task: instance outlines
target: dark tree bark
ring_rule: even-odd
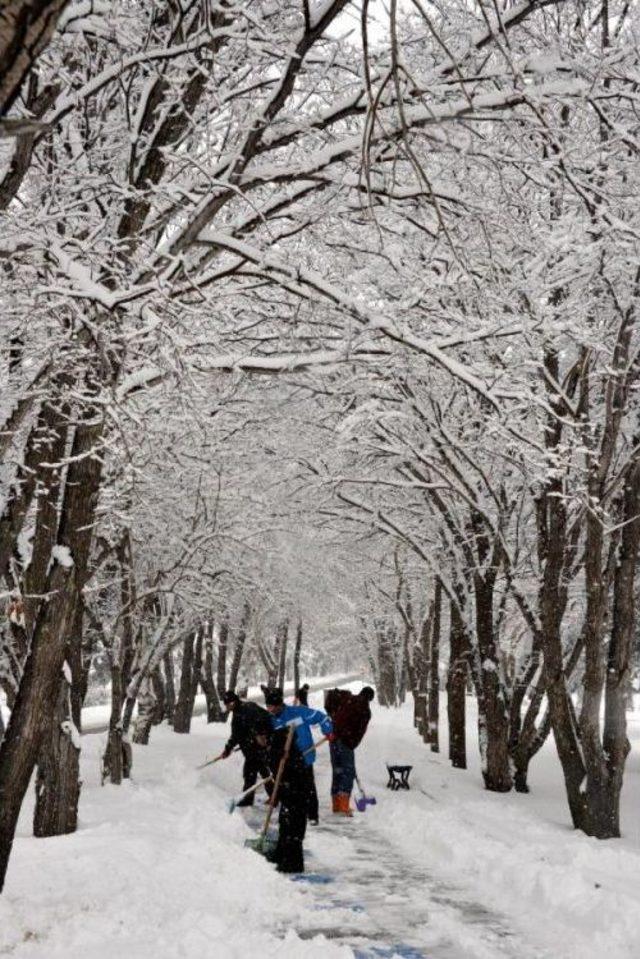
[[[288,643],[289,629],[289,624],[287,619],[281,624],[280,631],[280,637],[278,663],[278,676],[277,685],[283,690],[286,678],[286,659]]]
[[[454,768],[466,769],[466,691],[468,667],[469,648],[462,619],[457,602],[453,599],[450,604],[450,652],[447,685],[447,703],[449,734],[449,758]]]
[[[151,674],[151,680],[156,702],[152,716],[152,725],[160,725],[166,717],[166,693],[164,681],[160,667],[159,665]]]
[[[35,788],[36,794],[33,828],[35,837],[48,837],[73,833],[77,827],[78,811],[81,783],[79,776],[79,762],[80,754],[79,737],[71,716],[71,687],[64,676],[58,690],[58,699],[40,750]]]
[[[501,680],[498,654],[494,629],[493,604],[495,573],[495,567],[483,576],[474,572],[474,583],[476,614],[477,657],[474,666],[478,704],[478,730],[482,761],[482,773],[486,790],[499,792],[509,792],[513,786],[509,752],[509,735],[508,706],[505,691]]]
[[[189,733],[197,689],[201,679],[203,639],[202,630],[198,630],[197,634],[193,634],[183,642],[183,658],[179,693],[174,714],[174,731],[178,733]]]
[[[378,700],[383,707],[397,706],[397,681],[395,647],[396,633],[392,626],[382,623],[376,627],[378,660],[377,666],[378,682]]]
[[[153,681],[151,676],[146,676],[141,683],[137,699],[138,707],[138,711],[134,726],[134,731],[132,739],[135,744],[140,745],[147,745],[156,710],[157,702],[153,686]]]
[[[251,613],[251,608],[248,603],[245,603],[241,620],[237,633],[229,678],[229,688],[235,690],[237,686],[240,669],[244,654],[248,627]]]
[[[257,639],[257,648],[266,672],[266,684],[270,689],[277,685],[279,662],[279,653],[280,631],[278,628],[276,635],[273,652],[259,636]]]
[[[188,733],[190,729],[191,715],[192,710],[191,693],[193,682],[193,670],[194,648],[196,639],[195,634],[191,634],[182,644],[182,658],[180,682],[177,701],[174,713],[174,731],[178,733]]]
[[[204,654],[201,678],[201,686],[205,696],[207,705],[207,722],[225,722],[227,717],[226,710],[223,710],[217,688],[213,676],[213,649],[214,635],[213,622],[205,626],[204,647]]]
[[[296,694],[300,686],[300,660],[302,644],[303,632],[302,620],[300,619],[298,622],[296,629],[296,636],[293,655],[293,675],[294,691]]]
[[[125,723],[126,694],[133,660],[135,643],[134,638],[133,609],[135,602],[135,592],[133,584],[131,542],[127,531],[119,543],[116,551],[120,569],[120,600],[123,612],[122,617],[122,633],[111,641],[109,657],[111,672],[111,709],[107,745],[103,756],[102,773],[103,784],[107,779],[114,785],[120,785],[123,778],[129,778],[132,756],[130,745],[125,738],[128,727]]]
[[[51,598],[40,607],[35,623],[30,650],[26,660],[21,684],[0,751],[0,888],[3,886],[20,809],[41,745],[57,701],[60,675],[69,631],[72,627],[86,577],[101,475],[101,457],[90,455],[102,437],[103,423],[98,421],[89,424],[84,423],[77,427],[72,450],[72,460],[68,470],[59,526],[58,544],[69,549],[74,565],[56,561],[47,577],[46,592]]]
[[[429,694],[428,703],[428,738],[432,752],[439,752],[439,661],[441,622],[442,582],[438,577],[435,583],[434,612],[430,642]]]
[[[216,685],[218,696],[221,698],[226,690],[227,672],[227,657],[228,647],[229,625],[228,617],[226,613],[220,625],[219,634],[217,664]]]
[[[19,467],[0,520],[0,574],[13,586],[10,563],[16,540],[22,528],[36,492],[43,494],[43,503],[38,506],[37,522],[39,531],[34,538],[34,552],[25,592],[32,593],[34,585],[40,594],[50,559],[50,540],[43,533],[49,524],[52,529],[50,535],[55,543],[58,519],[57,506],[59,483],[59,471],[46,467],[45,463],[58,462],[63,458],[66,445],[67,431],[66,410],[59,411],[54,403],[45,403],[27,439],[23,464]],[[25,602],[25,613],[28,618],[26,636],[30,635],[39,601]]]
[[[17,98],[23,82],[37,59],[49,42],[53,34],[61,12],[67,4],[69,0],[5,0],[0,11],[0,118],[4,116]]]
[[[76,608],[75,621],[66,647],[64,668],[60,680],[58,699],[49,729],[43,739],[38,758],[38,768],[36,782],[36,800],[34,814],[34,836],[47,837],[72,833],[77,829],[78,806],[81,786],[80,776],[80,719],[83,700],[81,691],[83,682],[82,661],[82,631],[84,615],[84,605],[82,597]]]
[[[163,658],[163,662],[165,683],[165,708],[167,723],[173,725],[176,698],[173,657],[173,653],[170,649]]]

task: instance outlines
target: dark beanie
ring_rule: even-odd
[[[231,690],[227,690],[222,696],[222,700],[225,705],[235,702],[239,702],[239,696],[235,692]]]
[[[283,705],[283,692],[281,688],[274,688],[272,689],[268,689],[265,693],[265,704],[268,706],[278,706]]]
[[[373,688],[369,686],[364,686],[360,691],[359,695],[366,699],[370,702],[375,698],[375,692]]]

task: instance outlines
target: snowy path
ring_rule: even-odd
[[[297,882],[304,886],[317,911],[317,920],[296,930],[302,940],[321,935],[337,944],[349,947],[357,959],[396,957],[403,959],[542,959],[546,954],[539,949],[532,950],[509,929],[506,922],[460,890],[409,862],[365,816],[356,815],[352,821],[332,820],[329,813],[320,827],[308,829],[306,843],[308,877]],[[246,816],[251,825],[257,825],[258,810]]]

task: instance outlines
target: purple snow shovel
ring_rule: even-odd
[[[367,796],[364,791],[358,776],[356,776],[355,779],[361,795],[355,799],[356,808],[361,812],[365,812],[367,805],[376,805],[376,797]]]

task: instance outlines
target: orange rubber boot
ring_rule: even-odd
[[[340,807],[340,799],[338,794],[333,794],[331,798],[332,798],[332,810],[335,815],[341,812]]]
[[[350,795],[347,793],[340,793],[337,797],[339,801],[339,812],[343,815],[347,817],[352,817],[353,814],[350,808]]]

